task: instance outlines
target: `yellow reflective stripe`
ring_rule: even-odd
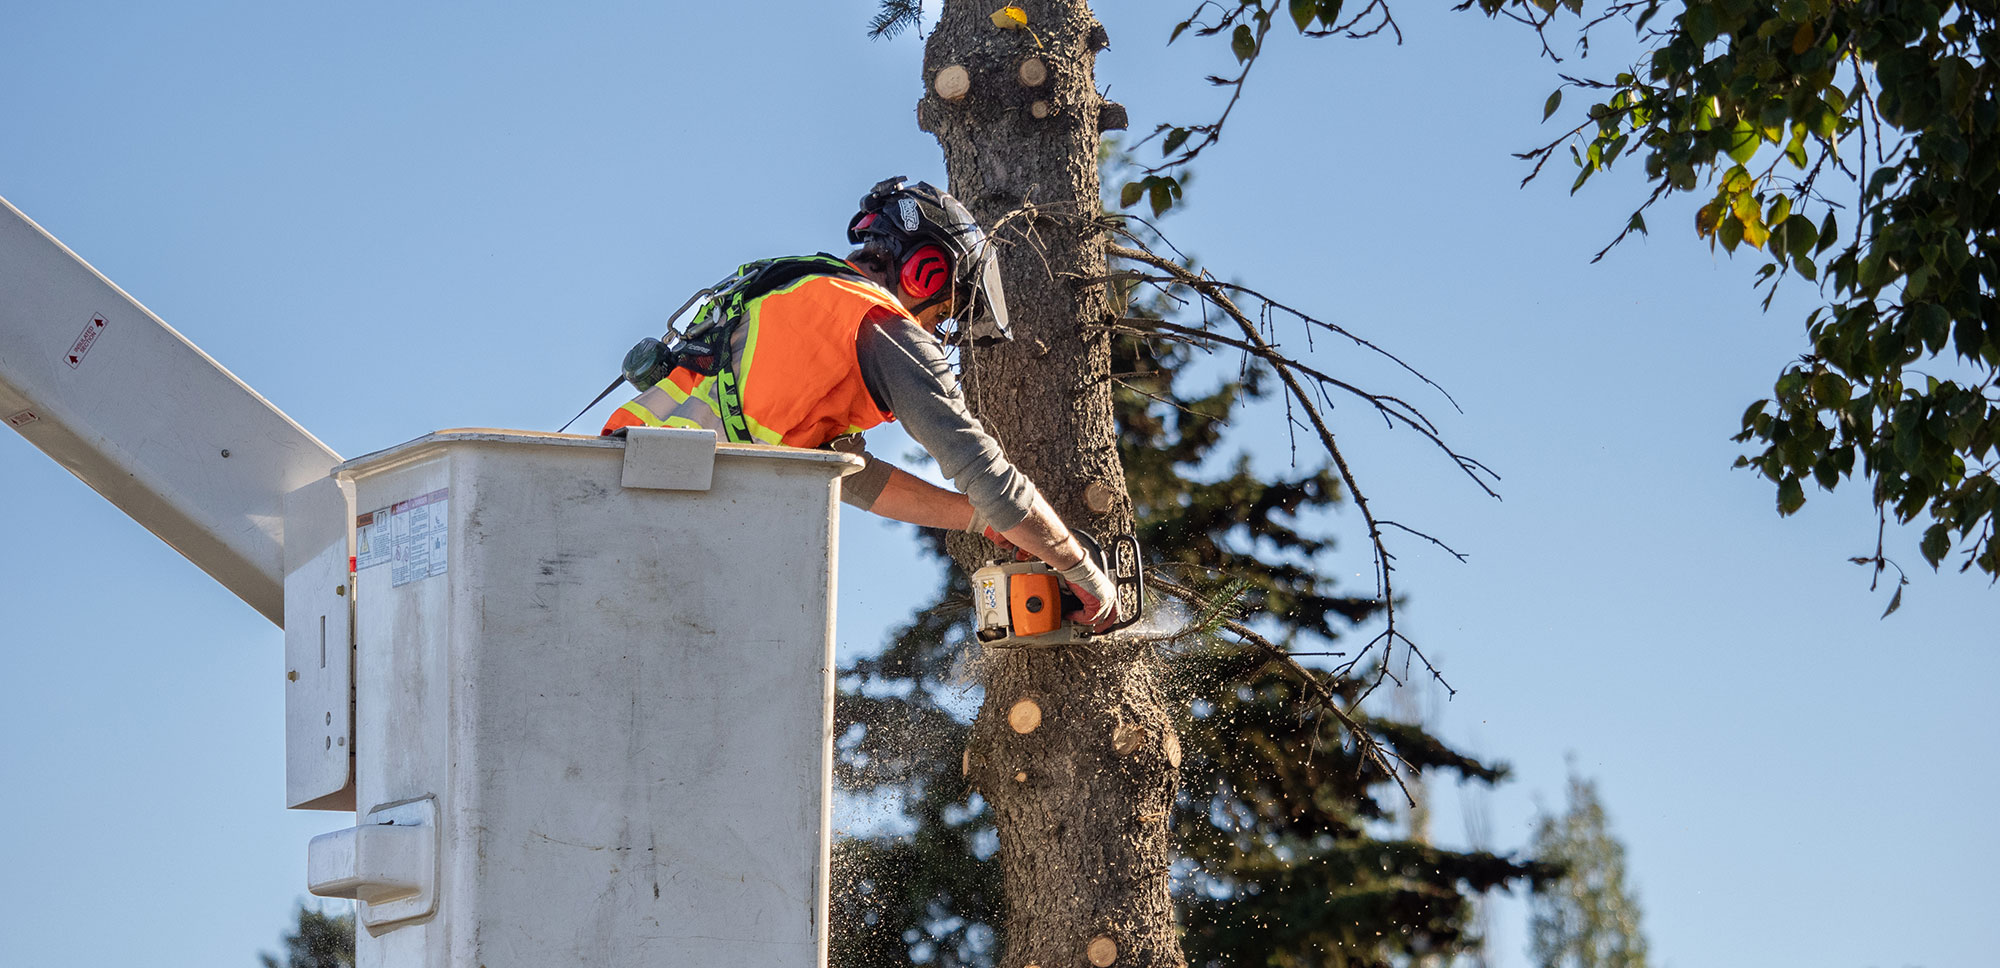
[[[680,389],[678,385],[669,379],[660,381],[654,388],[669,396],[676,404],[685,403],[689,399],[689,395]]]
[[[753,437],[760,441],[771,444],[782,444],[783,440],[782,435],[746,415],[744,419],[749,430]]]
[[[666,425],[666,421],[656,415],[651,410],[640,404],[637,399],[623,405],[618,409],[632,414],[648,426],[657,427]]]
[[[832,277],[828,280],[834,285],[860,295],[878,300],[887,306],[901,309],[901,304],[887,289],[869,280],[857,280],[838,277]]]

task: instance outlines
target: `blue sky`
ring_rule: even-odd
[[[1501,472],[1504,502],[1484,498],[1410,435],[1385,432],[1357,406],[1335,411],[1360,475],[1385,515],[1431,530],[1471,557],[1464,565],[1410,540],[1399,548],[1410,630],[1442,664],[1459,694],[1423,699],[1450,740],[1515,766],[1515,779],[1478,801],[1497,847],[1520,846],[1537,805],[1560,806],[1566,757],[1599,781],[1640,890],[1657,963],[1672,966],[1977,964],[1994,944],[1992,701],[2000,597],[1978,578],[1917,572],[1898,615],[1845,557],[1873,550],[1874,514],[1853,486],[1780,521],[1769,485],[1729,467],[1737,417],[1800,348],[1809,290],[1793,286],[1763,315],[1748,284],[1755,263],[1729,260],[1691,239],[1692,208],[1656,213],[1655,232],[1588,266],[1640,190],[1617,176],[1568,198],[1566,171],[1517,191],[1553,74],[1525,35],[1469,17],[1404,7],[1405,45],[1279,41],[1168,232],[1207,264],[1382,342],[1450,389],[1465,413],[1426,397],[1451,439]],[[0,18],[0,193],[339,452],[351,457],[447,426],[555,427],[602,386],[625,348],[695,287],[754,256],[836,247],[857,195],[886,174],[942,178],[936,144],[914,127],[920,43],[866,41],[867,1],[807,5],[78,3],[7,6]],[[283,809],[279,632],[11,433],[0,439],[0,825],[0,961],[10,965],[253,964],[303,894],[304,842],[346,820]],[[1142,132],[1161,120],[1199,120],[1219,103],[1199,78],[1226,66],[1220,48],[1161,44],[1180,7],[1133,1],[1098,5],[1113,40],[1098,75]],[[843,518],[841,648],[864,650],[934,586],[911,575],[908,532],[849,511]],[[1288,451],[1273,418],[1255,414],[1239,422],[1260,466],[1282,468]],[[1381,365],[1321,341],[1316,362],[1416,396]],[[1520,905],[1495,908],[1498,963],[1524,964]],[[1352,515],[1330,521],[1349,544],[1329,565],[1367,581]],[[1459,795],[1439,789],[1436,834],[1463,841]],[[1914,537],[1891,528],[1889,553],[1917,569]],[[1613,70],[1611,34],[1583,69]]]

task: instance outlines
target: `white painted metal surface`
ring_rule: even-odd
[[[272,621],[283,625],[283,503],[287,494],[326,475],[338,456],[13,207],[0,198],[0,419]]]
[[[285,503],[285,689],[286,805],[292,809],[355,810],[353,779],[352,600],[350,567],[355,520],[350,486],[326,477],[287,496]]]
[[[619,440],[487,431],[443,432],[341,465],[335,478],[353,483],[355,508],[370,521],[355,540],[356,795],[362,808],[432,797],[438,806],[435,914],[384,926],[372,903],[361,904],[360,964],[369,968],[463,965],[819,967],[825,965],[836,479],[860,466],[844,454],[744,445],[715,446],[708,491],[623,487],[628,445]]]
[[[427,797],[372,809],[358,826],[314,837],[308,847],[307,869],[309,890],[316,895],[357,900],[361,925],[379,932],[399,924],[433,916],[437,909],[439,818],[436,798]]]

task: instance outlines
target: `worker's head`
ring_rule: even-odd
[[[963,205],[950,195],[924,182],[909,184],[900,176],[877,183],[863,199],[848,229],[848,240],[862,247],[851,260],[880,279],[923,324],[932,329],[947,316],[958,322],[950,336],[982,346],[1011,340],[996,247]]]

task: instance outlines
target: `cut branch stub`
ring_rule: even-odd
[[[1109,968],[1117,959],[1118,949],[1116,944],[1109,936],[1100,936],[1093,939],[1088,945],[1086,951],[1086,956],[1091,964],[1097,968]]]
[[[1053,112],[1052,105],[1047,100],[1037,99],[1031,103],[1029,109],[1031,116],[1037,119],[1043,119],[1049,117]]]
[[[1039,705],[1031,699],[1024,699],[1018,701],[1010,707],[1007,718],[1010,726],[1016,733],[1025,734],[1033,732],[1042,723],[1042,711]]]
[[[1027,87],[1038,87],[1047,82],[1049,75],[1047,64],[1041,58],[1031,56],[1021,62],[1017,74],[1020,83]]]
[[[1028,774],[1024,771],[1018,771],[1014,776],[1014,778],[1017,783],[1025,783],[1028,778]]]
[[[1125,130],[1129,124],[1129,113],[1125,106],[1117,102],[1105,101],[1100,105],[1098,117],[1098,126],[1100,131]]]
[[[1114,731],[1112,740],[1114,751],[1120,756],[1129,755],[1141,747],[1147,739],[1147,730],[1138,724],[1120,724]]]
[[[957,101],[962,99],[968,94],[970,87],[970,76],[966,68],[960,65],[951,65],[939,70],[933,81],[933,88],[940,97],[948,101]]]
[[[1084,500],[1086,505],[1092,512],[1101,514],[1109,511],[1113,505],[1116,493],[1112,487],[1100,481],[1094,481],[1087,485],[1084,494]]]

